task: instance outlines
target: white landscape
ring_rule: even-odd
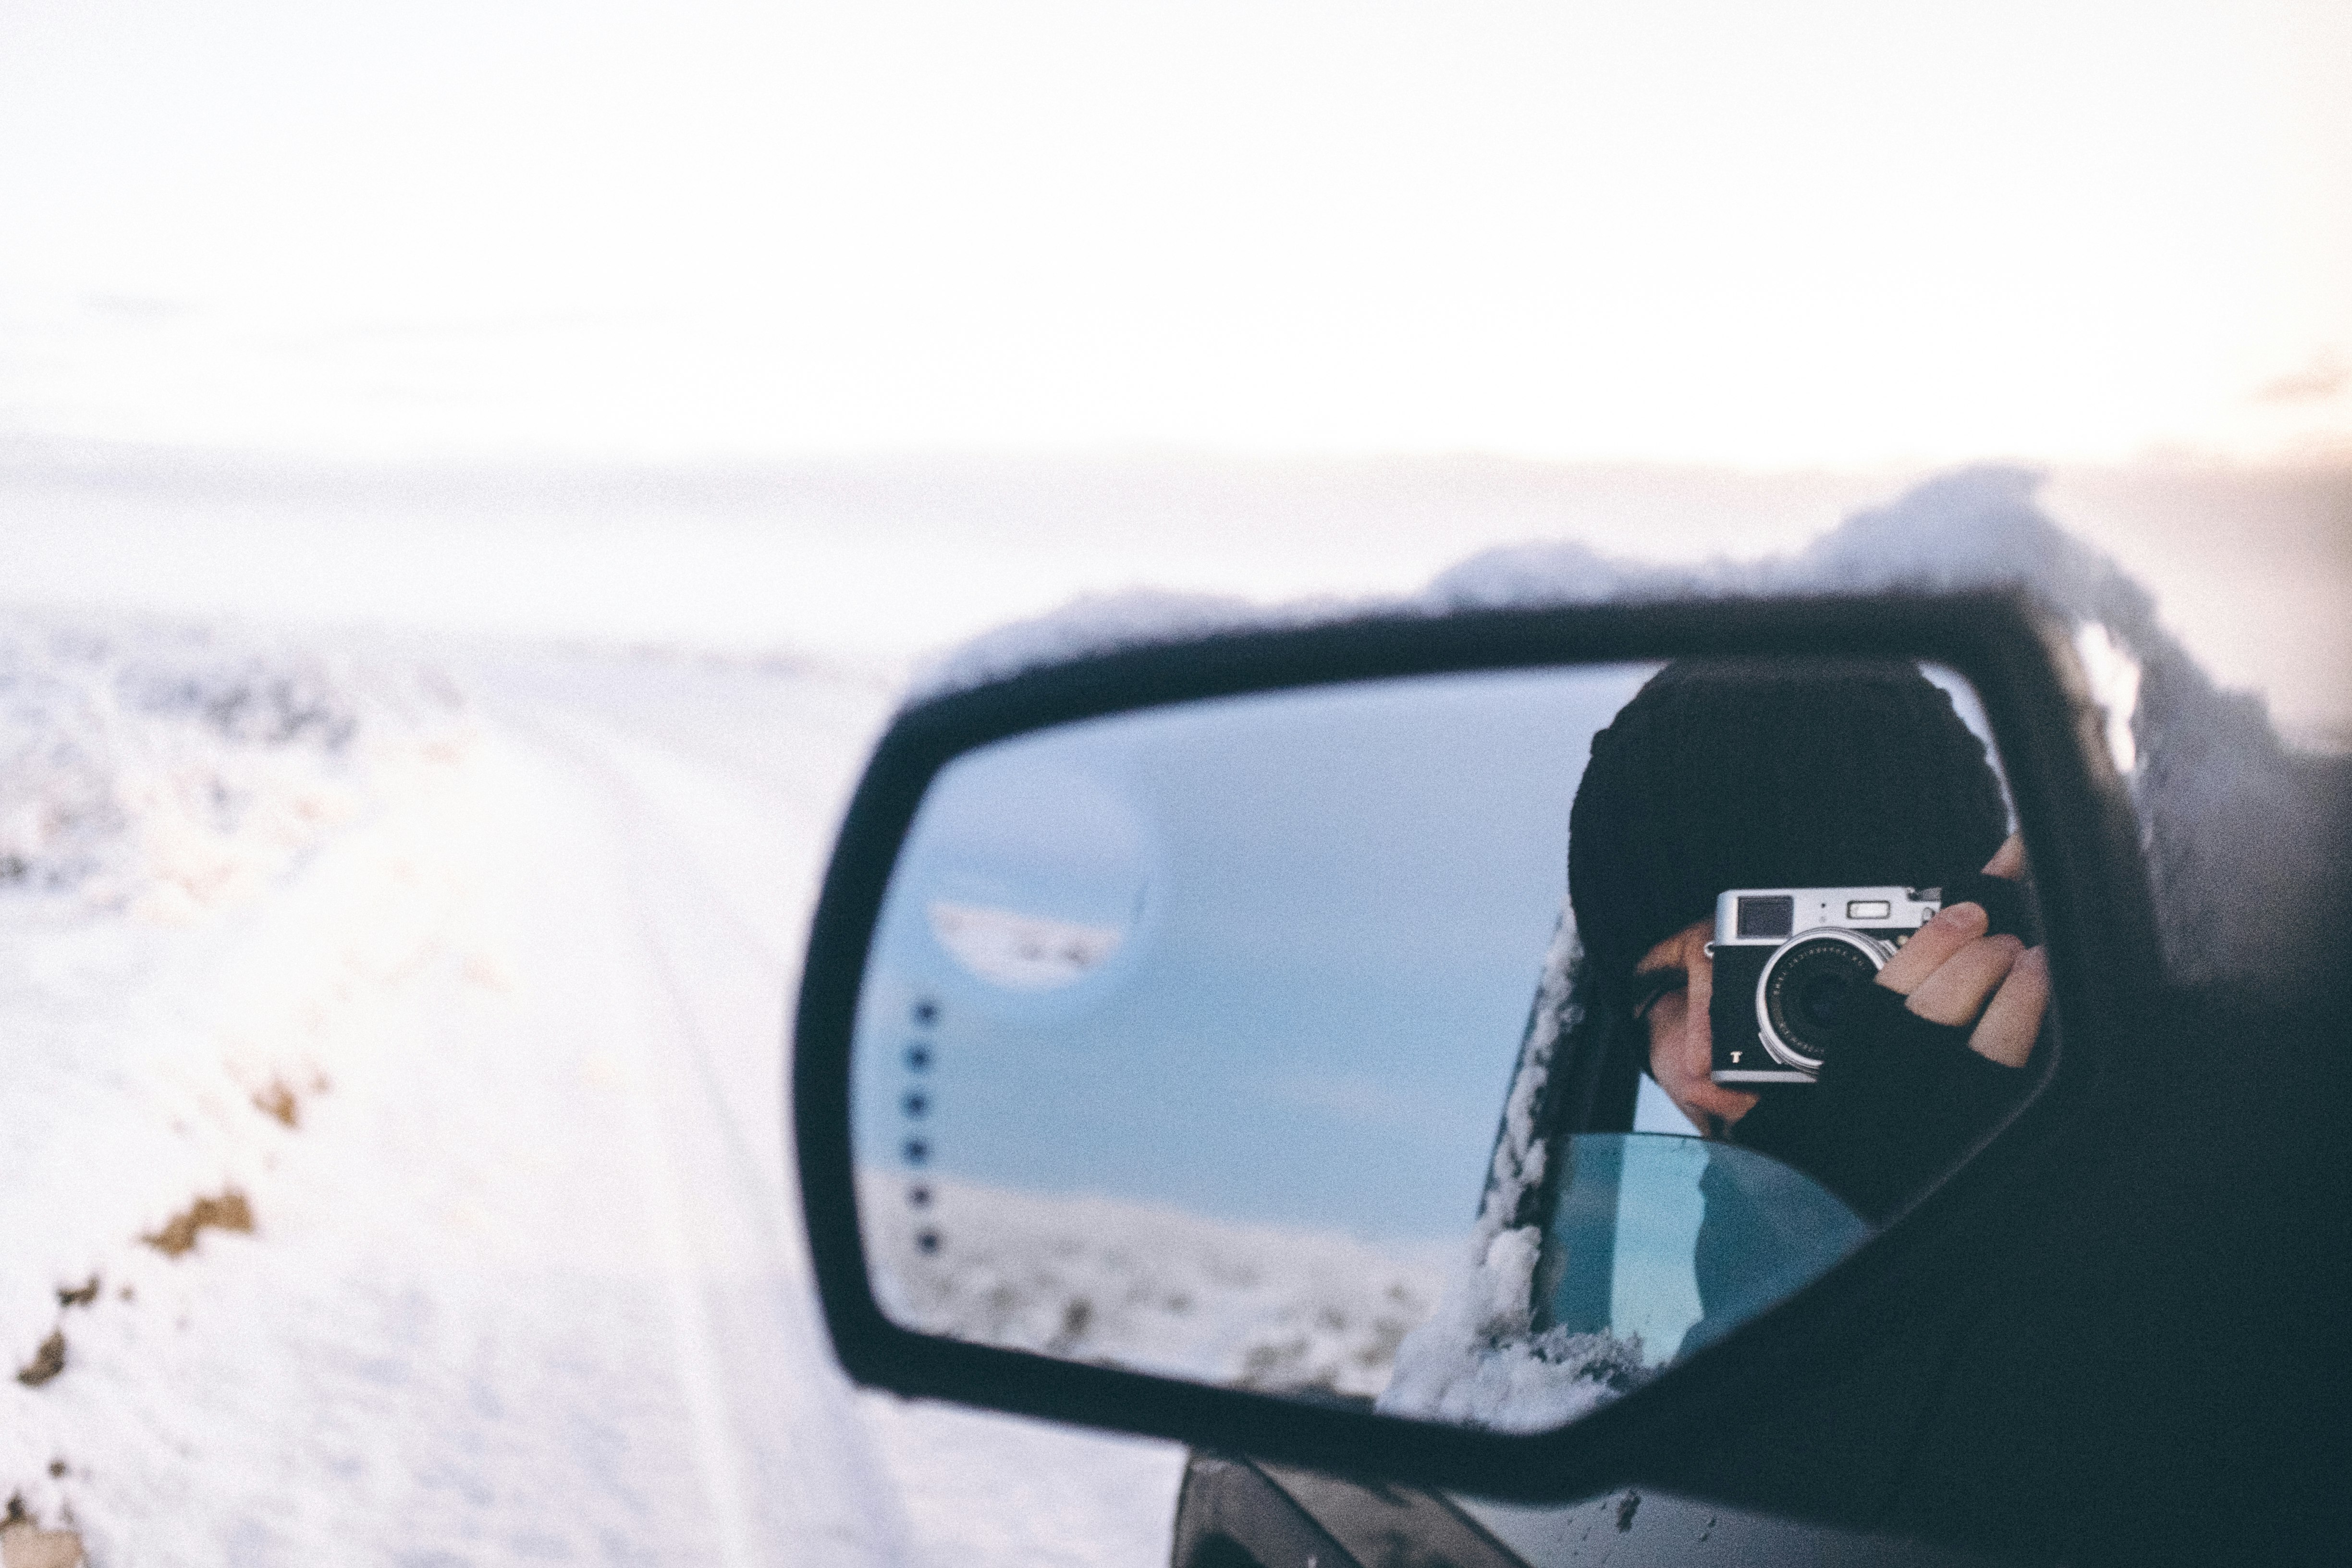
[[[785,1020],[817,879],[845,792],[909,680],[903,662],[852,653],[761,657],[440,637],[280,630],[217,617],[0,610],[0,1484],[9,1562],[142,1565],[591,1562],[1139,1567],[1165,1563],[1182,1450],[854,1392],[830,1360],[810,1289],[783,1125]],[[2052,528],[2021,476],[1998,470],[1940,481],[1777,560],[1643,568],[1568,543],[1490,552],[1436,580],[1420,607],[2032,578],[2114,666],[2099,677],[2143,828],[2175,973],[2229,975],[2257,964],[2210,896],[2317,822],[2303,773],[2257,703],[2213,687],[2130,575]],[[1060,1247],[1054,1217],[1003,1205],[963,1210],[953,1268],[908,1278],[909,1308],[1013,1342],[1280,1386],[1377,1393],[1402,1335],[1432,1321],[1506,1344],[1526,1255],[1493,1228],[1461,1274],[1285,1237],[1213,1236],[1164,1216],[1148,1258]],[[1166,632],[1346,611],[1137,595],[976,639],[914,678],[922,691]],[[1482,1409],[1487,1383],[1557,1384],[1564,1360],[1531,1341],[1515,1362],[1416,1354],[1412,1408]],[[980,921],[972,951],[1037,983],[1068,977],[1071,936]],[[1506,1196],[1538,1169],[1517,1116],[1495,1166]]]
[[[856,670],[597,654],[443,655],[105,618],[0,620],[6,795],[0,802],[0,1056],[6,1071],[0,1147],[0,1489],[15,1519],[8,1561],[73,1538],[100,1565],[570,1561],[761,1563],[1137,1563],[1163,1559],[1181,1452],[999,1421],[855,1394],[828,1358],[807,1284],[782,1134],[782,1022],[811,894],[838,805],[890,702],[886,684]]]
[[[1223,1221],[1171,1208],[1082,1194],[1039,1194],[903,1173],[865,1172],[859,1184],[865,1241],[883,1309],[899,1322],[954,1339],[1263,1392],[1373,1401],[1384,1411],[1460,1424],[1525,1429],[1558,1425],[1586,1414],[1650,1376],[1641,1340],[1532,1328],[1530,1309],[1538,1231],[1478,1224],[1454,1238],[1378,1245],[1339,1233]]]
[[[1157,1568],[1166,1562],[1182,1449],[853,1391],[832,1362],[812,1297],[783,1115],[787,1007],[834,824],[867,748],[900,700],[1136,638],[1342,613],[2035,579],[2086,639],[2116,721],[2177,976],[2233,980],[2279,966],[2272,910],[2305,908],[2302,844],[2336,820],[2313,784],[2352,736],[2352,8],[2339,0],[2074,5],[1587,7],[1534,4],[688,5],[509,0],[146,5],[0,5],[0,1568],[650,1563],[922,1568]],[[1051,1226],[1005,1210],[965,1231],[988,1267],[916,1281],[955,1322],[1200,1370],[1368,1389],[1423,1275],[1339,1282],[1349,1252],[1161,1230],[1165,1257],[1054,1252]],[[1591,1396],[1525,1318],[1528,1239],[1497,1220],[1542,1165],[1523,1096],[1496,1152],[1494,1205],[1403,1353],[1391,1406],[1475,1419],[1503,1395]],[[981,899],[926,912],[967,967],[1048,1006],[1134,956],[1114,925],[1051,921]],[[1261,1271],[1203,1313],[1176,1312],[1233,1245]],[[2050,468],[1949,473],[2000,454]]]
[[[1370,1398],[1386,1391],[1404,1336],[1429,1318],[1461,1245],[1443,1242],[1377,1246],[1341,1234],[1224,1222],[1179,1210],[1095,1195],[1027,1193],[958,1181],[867,1172],[859,1182],[865,1238],[884,1310],[911,1326],[971,1342],[1271,1392],[1303,1392]],[[909,1186],[922,1189],[919,1206],[906,1201]]]

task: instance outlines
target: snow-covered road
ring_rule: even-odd
[[[717,1386],[702,1424],[723,1436],[713,1505],[740,1511],[742,1562],[1158,1564],[1165,1561],[1181,1455],[1171,1449],[867,1395],[850,1395],[824,1350],[807,1279],[786,1154],[780,1042],[810,905],[837,812],[885,708],[875,687],[818,675],[655,666],[589,673],[536,665],[482,674],[477,684],[494,711],[596,800],[639,956],[634,981],[667,1012],[638,1034],[667,1065],[647,1074],[657,1082],[684,1276],[700,1283],[679,1314],[708,1325],[680,1348]]]
[[[885,683],[849,673],[592,655],[508,655],[460,667],[473,714],[461,752],[431,782],[319,848],[281,886],[220,917],[163,931],[114,913],[19,931],[4,1018],[13,1056],[37,1055],[46,1022],[81,1013],[87,1037],[145,1042],[115,1068],[129,1090],[6,1145],[20,1193],[50,1186],[40,1241],[0,1274],[17,1365],[53,1322],[67,1358],[54,1376],[0,1385],[0,1482],[47,1524],[74,1524],[96,1563],[133,1563],[644,1562],[803,1564],[1164,1563],[1181,1452],[856,1394],[830,1362],[809,1291],[782,1117],[786,1012],[805,921],[836,811],[890,700]],[[212,1229],[177,1258],[141,1242],[194,1197],[233,1189],[249,1200],[252,1233]],[[89,1202],[75,1199],[71,1171],[91,1146],[114,1162]],[[111,956],[103,985],[58,956],[74,947]],[[101,1281],[95,1300],[34,1305],[87,1273]],[[261,1086],[290,1086],[292,1114],[270,1110]]]

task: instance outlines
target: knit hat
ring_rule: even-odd
[[[1678,660],[1660,672],[1597,735],[1571,810],[1569,854],[1570,895],[1593,983],[1613,994],[1628,982],[1633,967],[1656,942],[1713,912],[1717,894],[1730,887],[1932,886],[1982,868],[2007,835],[2007,808],[1982,742],[1960,720],[1948,695],[1904,660],[1761,658]]]

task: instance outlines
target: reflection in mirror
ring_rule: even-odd
[[[2024,1090],[2045,995],[2004,795],[1972,694],[1948,673],[1891,664],[1754,659],[1441,675],[1188,703],[1045,729],[965,753],[933,781],[895,867],[861,989],[852,1079],[861,1222],[877,1301],[905,1327],[981,1343],[1458,1423],[1530,1430],[1561,1424],[1641,1384],[1815,1279],[1960,1156]]]

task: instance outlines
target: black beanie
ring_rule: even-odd
[[[1620,993],[1635,963],[1658,942],[1713,912],[1717,894],[1733,887],[1930,886],[1981,869],[2007,835],[2007,810],[1982,742],[1958,718],[1949,696],[1908,663],[1891,659],[1759,658],[1677,660],[1653,678],[1595,738],[1571,811],[1569,852],[1570,895],[1592,979],[1605,995]]]

